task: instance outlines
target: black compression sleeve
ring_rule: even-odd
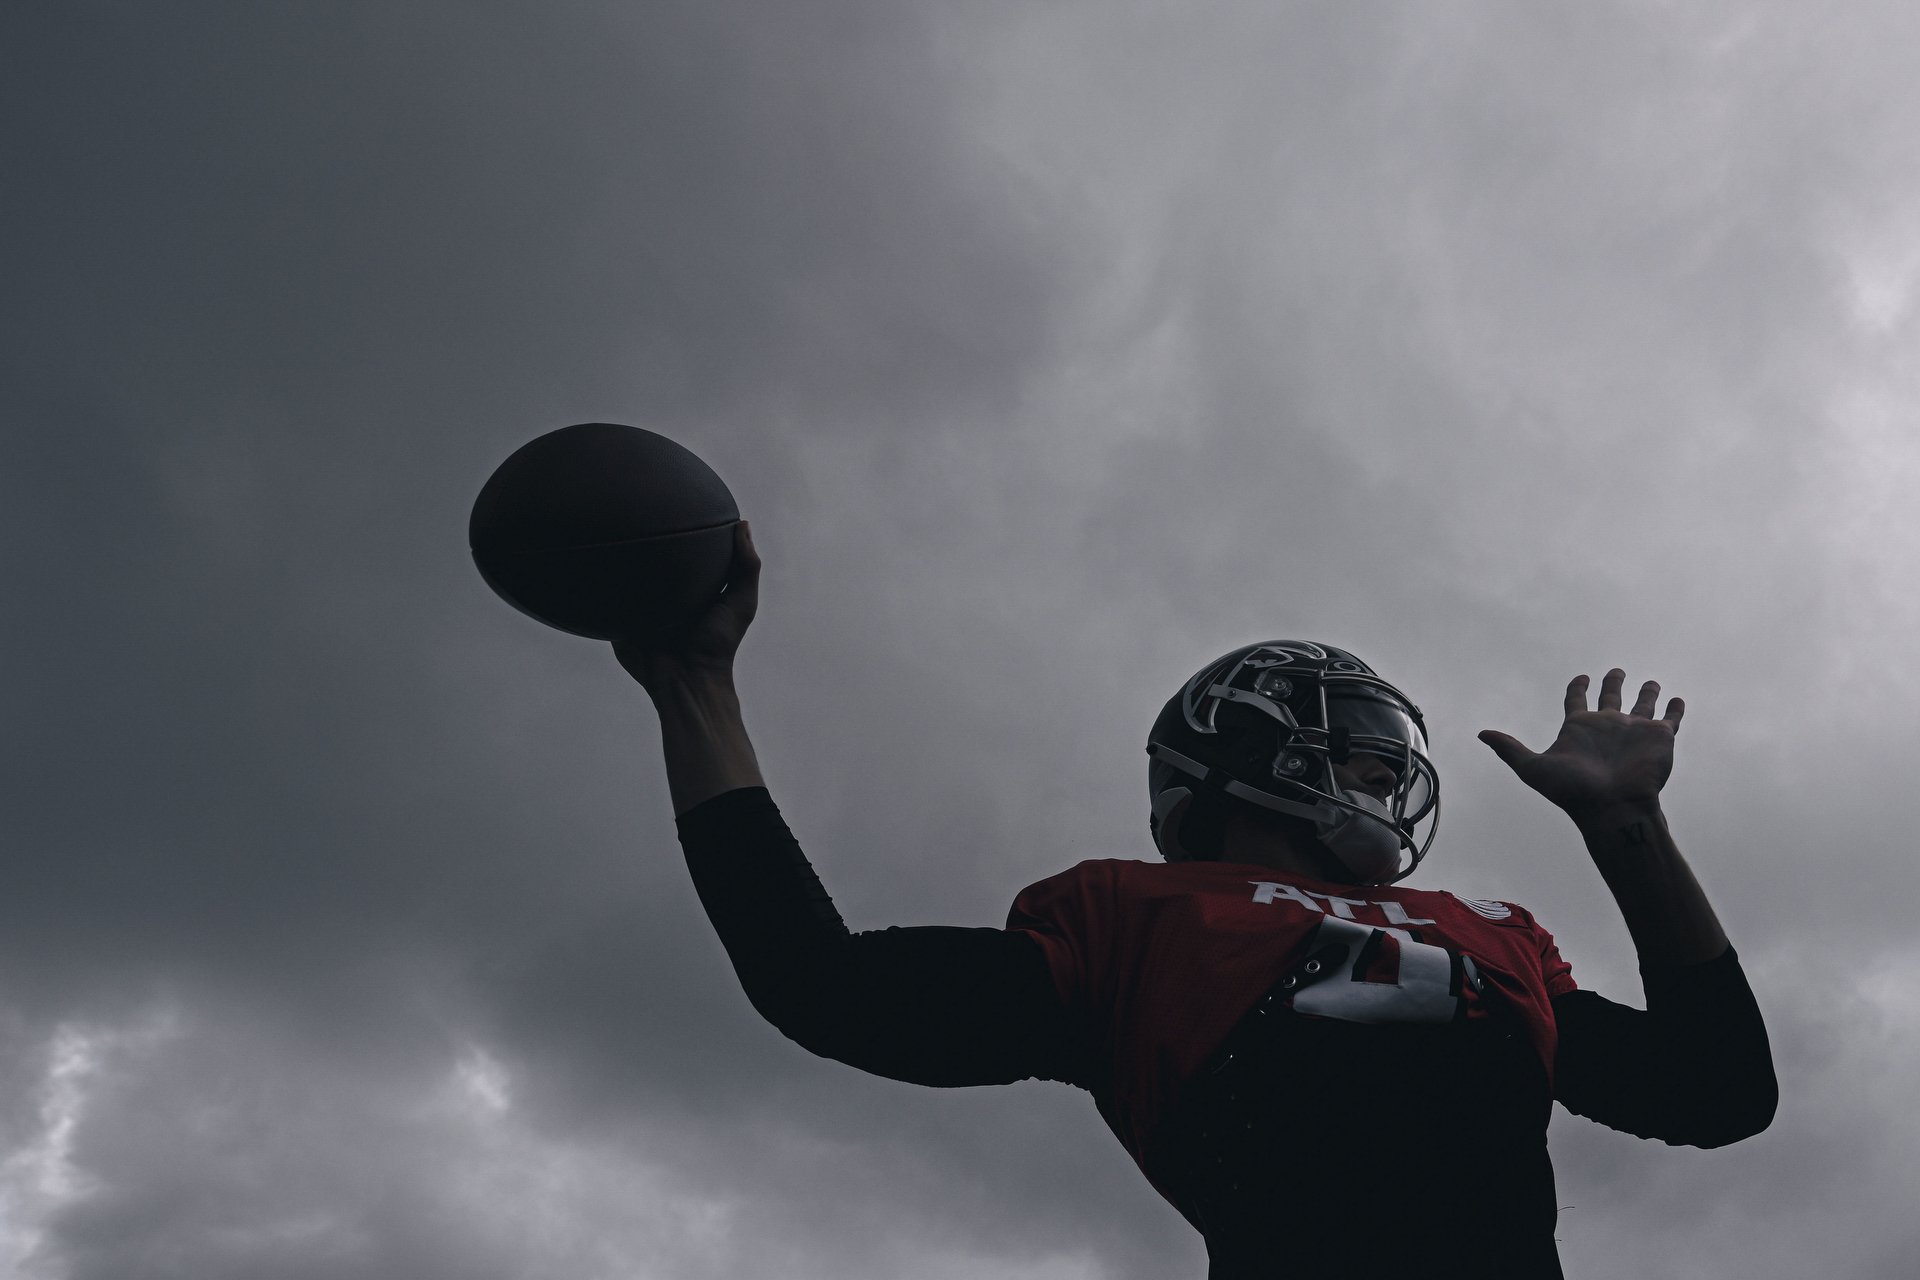
[[[1591,992],[1577,991],[1552,999],[1559,1035],[1554,1095],[1571,1111],[1623,1131],[1677,1145],[1719,1147],[1754,1135],[1769,1126],[1777,1104],[1778,1091],[1765,1024],[1732,946],[1716,959],[1690,966],[1642,971],[1648,1007],[1645,1012],[1611,1002]]]
[[[851,934],[764,786],[729,791],[693,807],[676,821],[697,892],[754,1007],[778,1029],[811,1051],[890,1078],[941,1086],[1005,1083],[1028,1077],[1077,1080],[1064,1016],[1039,944],[1023,934],[988,928],[921,927]]]

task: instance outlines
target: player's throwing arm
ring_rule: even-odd
[[[1066,1080],[1079,1076],[1045,958],[1029,937],[999,929],[948,927],[895,928],[855,934],[848,930],[765,786],[745,725],[734,680],[734,658],[757,610],[761,563],[744,520],[737,529],[734,562],[719,600],[669,649],[625,641],[614,646],[620,665],[645,688],[659,714],[671,800],[693,882],[751,1003],[773,1026],[808,1050],[890,1078],[936,1086],[1004,1083],[1034,1077]]]

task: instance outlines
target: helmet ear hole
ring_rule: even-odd
[[[1181,786],[1156,791],[1152,796],[1149,822],[1151,837],[1165,859],[1170,862],[1180,861],[1182,852],[1178,832],[1182,816],[1190,805],[1193,794],[1189,788]]]
[[[1198,795],[1188,787],[1170,787],[1154,795],[1149,829],[1161,854],[1169,862],[1218,858],[1223,849],[1227,812],[1222,802]]]
[[[1223,854],[1228,813],[1227,805],[1217,798],[1196,795],[1189,803],[1178,824],[1176,835],[1178,845],[1191,858],[1205,860],[1218,858]]]

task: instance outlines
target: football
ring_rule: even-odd
[[[669,642],[698,618],[719,595],[731,563],[737,504],[720,476],[691,450],[664,436],[641,428],[611,423],[583,423],[541,434],[512,453],[485,481],[471,511],[468,538],[474,562],[486,583],[515,609],[566,633],[605,641]]]

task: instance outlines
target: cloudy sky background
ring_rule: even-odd
[[[465,549],[466,510],[492,466],[531,435],[579,420],[630,421],[681,439],[729,480],[768,565],[739,680],[769,784],[852,925],[999,923],[1018,888],[1086,857],[1148,857],[1142,743],[1155,710],[1195,667],[1237,644],[1285,634],[1351,646],[1426,707],[1447,810],[1422,885],[1526,902],[1553,929],[1586,986],[1638,1003],[1632,946],[1570,826],[1473,740],[1487,726],[1549,741],[1565,679],[1618,664],[1689,701],[1668,812],[1754,979],[1773,1034],[1784,1102],[1770,1132],[1723,1152],[1669,1150],[1557,1113],[1552,1130],[1569,1275],[1906,1277],[1920,1245],[1912,1083],[1920,1030],[1911,762],[1920,748],[1915,599],[1920,217],[1920,12],[1907,5],[992,3],[148,4],[28,1],[0,14],[4,122],[0,690],[0,1273],[38,1280],[461,1277],[1133,1280],[1204,1272],[1201,1244],[1138,1176],[1082,1094],[1056,1085],[932,1092],[812,1059],[755,1018],[696,904],[675,841],[651,708],[600,645],[540,628],[488,594]]]

